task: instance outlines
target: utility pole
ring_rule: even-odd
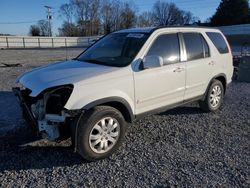
[[[51,24],[52,18],[52,7],[48,6],[44,6],[46,9],[47,7],[47,18],[49,25],[49,36],[52,37],[52,22]]]

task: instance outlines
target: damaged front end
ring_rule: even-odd
[[[66,85],[47,89],[40,94],[36,97],[29,96],[31,90],[23,88],[13,88],[15,95],[18,96],[23,112],[23,116],[27,121],[27,123],[36,129],[42,137],[54,141],[59,139],[63,135],[68,132],[69,127],[66,126],[66,122],[73,116],[68,110],[64,109],[64,107],[68,100],[73,90],[73,85]]]

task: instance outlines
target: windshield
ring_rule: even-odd
[[[113,33],[111,34],[110,34],[98,41],[92,46],[80,55],[77,59],[77,60],[81,61],[85,61],[91,63],[99,64],[108,66],[123,67],[129,65],[135,57],[147,39],[148,38],[148,34],[140,33]]]

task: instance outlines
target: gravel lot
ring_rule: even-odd
[[[66,53],[62,50],[0,50],[0,63],[20,63],[24,66],[10,68],[0,67],[0,146],[0,187],[76,187],[80,186],[93,187],[166,187],[170,186],[191,187],[217,186],[222,187],[250,187],[250,84],[234,82],[228,91],[222,109],[215,113],[204,113],[194,104],[188,105],[156,115],[150,116],[135,122],[129,126],[125,142],[118,152],[108,159],[88,164],[70,149],[70,141],[58,143],[51,143],[38,138],[30,133],[20,115],[20,110],[12,93],[11,88],[17,75],[27,70],[42,64],[64,59]],[[81,50],[69,50],[70,57],[76,56]]]

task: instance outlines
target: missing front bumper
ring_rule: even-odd
[[[40,135],[44,138],[54,141],[60,137],[59,127],[58,129],[59,124],[65,122],[65,116],[62,116],[50,114],[45,114],[45,118],[41,120],[37,120],[34,116],[32,112],[31,104],[30,104],[26,101],[27,97],[27,93],[19,88],[13,88],[13,91],[15,95],[18,99],[20,107],[21,107],[23,117],[26,121],[30,128],[35,132]]]
[[[45,113],[44,107],[43,104],[44,104],[43,97],[35,98],[29,97],[29,93],[25,90],[23,90],[19,88],[13,88],[13,93],[17,96],[20,106],[21,107],[23,116],[30,128],[32,128],[37,134],[42,136],[42,137],[52,141],[55,141],[61,138],[64,134],[63,127],[67,126],[66,124],[67,120],[65,119],[70,119],[80,116],[78,115],[84,112],[81,110],[72,110],[62,109],[61,113],[59,114],[55,114]]]
[[[21,107],[22,111],[23,118],[25,119],[27,123],[33,130],[37,132],[38,130],[38,126],[37,122],[34,117],[29,107],[28,106],[27,102],[25,100],[24,91],[21,91],[20,88],[12,88],[13,92],[18,99],[20,107]]]

